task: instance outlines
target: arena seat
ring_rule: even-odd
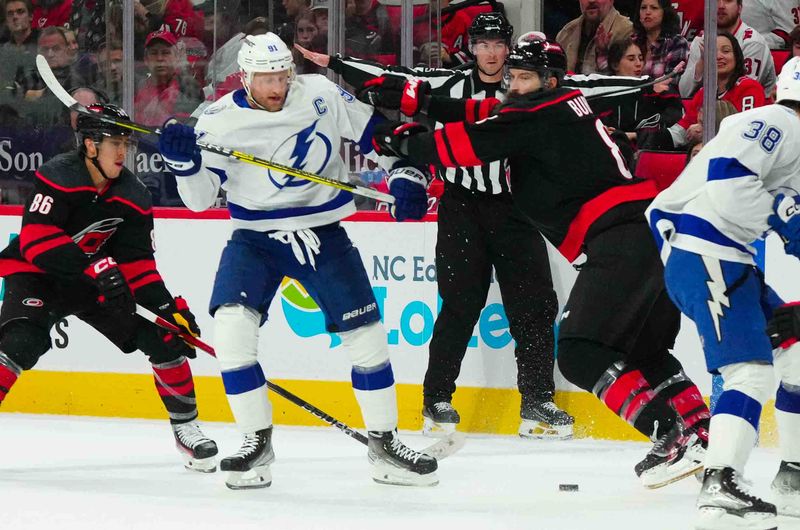
[[[638,160],[635,169],[635,176],[640,178],[651,179],[655,181],[659,190],[665,189],[677,178],[684,168],[686,156],[684,152],[668,152],[662,151],[640,150],[638,156]]]
[[[789,50],[771,50],[771,54],[775,65],[776,74],[780,74],[781,70],[783,66],[788,60],[791,56]]]

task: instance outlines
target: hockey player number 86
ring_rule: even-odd
[[[48,214],[51,209],[53,200],[52,197],[38,193],[34,197],[29,210],[31,212],[38,212],[45,215]]]

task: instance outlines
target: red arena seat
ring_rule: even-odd
[[[781,70],[783,66],[788,60],[791,56],[789,50],[771,50],[771,54],[775,65],[776,74],[780,74]]]
[[[655,181],[659,190],[667,188],[678,176],[685,167],[685,161],[686,157],[685,153],[679,152],[672,152],[640,150],[638,159],[635,170],[635,176],[642,178],[651,179]]]

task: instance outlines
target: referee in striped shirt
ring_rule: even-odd
[[[518,387],[522,397],[520,435],[525,437],[566,439],[571,437],[574,419],[553,404],[554,386],[553,325],[558,305],[543,237],[513,204],[507,176],[508,165],[505,160],[478,167],[440,169],[437,175],[446,183],[438,211],[438,235],[436,249],[437,280],[442,306],[435,324],[429,352],[429,362],[424,382],[424,433],[435,436],[453,431],[461,419],[451,403],[461,365],[476,324],[485,305],[494,267],[512,335],[516,342],[515,354],[518,370]],[[431,83],[431,94],[467,99],[504,98],[504,64],[511,42],[513,28],[501,13],[478,14],[469,29],[470,50],[476,59],[471,69],[456,70],[386,66],[354,58],[321,55],[299,48],[306,58],[339,73],[351,85],[359,87],[369,80],[388,72],[419,78]],[[483,411],[496,417],[502,411]]]

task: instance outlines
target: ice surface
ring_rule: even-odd
[[[648,450],[644,443],[594,441],[546,442],[499,436],[471,436],[460,453],[441,462],[438,487],[416,488],[377,485],[369,478],[365,447],[334,429],[277,426],[273,438],[277,461],[272,468],[273,486],[264,490],[230,491],[224,486],[222,473],[201,474],[184,470],[173,444],[167,422],[11,414],[0,414],[3,449],[0,453],[0,493],[3,529],[213,529],[217,530],[368,529],[472,529],[667,530],[690,529],[698,483],[692,478],[660,490],[649,491],[640,486],[631,468]],[[766,494],[779,459],[775,449],[756,449],[747,472],[757,492]],[[217,440],[223,456],[238,450],[240,437],[232,424],[204,424],[205,432]],[[416,433],[403,433],[402,438],[418,450],[431,442]],[[800,519],[780,519],[780,530],[800,529]],[[579,483],[580,492],[559,492],[559,483]]]

